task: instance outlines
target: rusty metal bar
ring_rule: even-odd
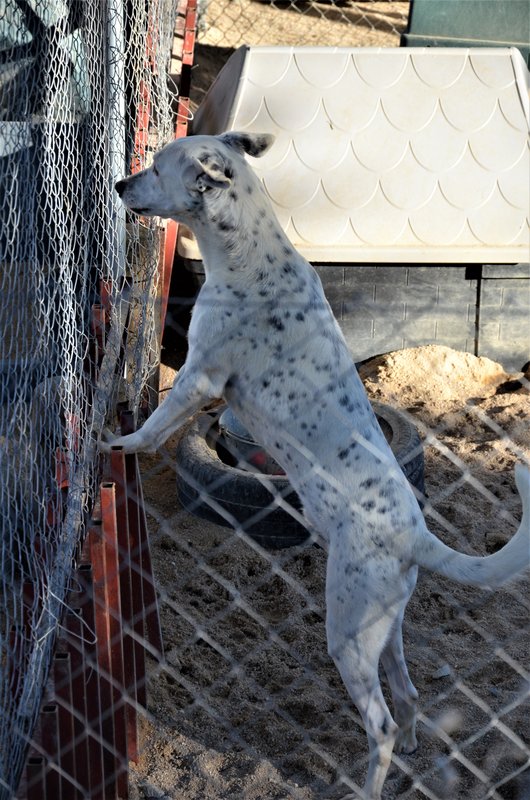
[[[142,541],[140,537],[139,526],[139,514],[135,484],[136,468],[136,456],[125,456],[124,462],[125,472],[125,482],[127,489],[127,507],[128,529],[132,606],[132,621],[134,632],[135,669],[136,679],[136,698],[139,705],[146,707],[147,702],[146,691],[145,653],[143,642],[146,638],[145,609],[143,590],[143,578],[141,560]],[[132,412],[124,411],[121,415],[121,430],[124,436],[134,428]]]
[[[171,278],[174,258],[176,250],[176,244],[178,232],[178,223],[173,220],[168,220],[165,231],[161,234],[159,261],[160,277],[160,344],[162,343],[169,301]]]
[[[104,758],[105,750],[103,738],[102,721],[101,681],[97,657],[94,590],[93,589],[93,569],[91,563],[81,563],[78,569],[78,575],[81,588],[79,599],[81,618],[85,624],[84,631],[94,631],[94,642],[83,633],[82,644],[82,655],[85,671],[83,675],[86,708],[87,732],[88,738],[87,742],[89,762],[89,778],[86,785],[90,787],[90,800],[104,800]],[[92,522],[89,529],[86,551],[88,557],[92,537],[101,537],[101,522]],[[80,758],[84,754],[81,749]]]
[[[124,696],[125,685],[124,679],[123,636],[121,624],[121,601],[118,532],[117,525],[115,483],[105,482],[100,488],[103,541],[105,611],[107,634],[107,647],[101,649],[108,660],[105,666],[111,679],[111,705],[113,720],[115,753],[117,762],[117,787],[120,800],[128,798],[128,760],[126,716]]]
[[[136,689],[137,683],[136,643],[134,637],[134,615],[132,585],[132,561],[130,549],[132,544],[129,532],[127,491],[127,481],[124,452],[119,448],[112,448],[110,458],[111,479],[115,487],[115,497],[119,562],[119,574],[121,609],[121,617],[123,632],[123,640],[124,688],[125,696],[129,701],[126,706],[126,726],[129,759],[136,762],[138,758],[137,716],[136,711],[138,698]]]
[[[193,65],[195,42],[197,21],[197,0],[188,0],[187,6],[185,26],[182,60],[183,65],[191,68]]]
[[[101,797],[111,800],[117,796],[117,778],[120,767],[118,749],[115,745],[115,720],[114,695],[112,687],[110,627],[109,623],[108,580],[106,572],[105,547],[101,521],[94,521],[91,526],[88,541],[93,580],[92,581],[94,604],[94,628],[96,636],[96,667],[100,704],[99,708],[103,765],[103,781]],[[116,590],[114,586],[111,593],[115,594]]]
[[[77,782],[74,757],[75,739],[73,708],[73,696],[70,654],[66,652],[56,652],[54,656],[53,668],[54,696],[57,705],[58,725],[58,757],[61,770],[60,781],[63,800],[77,800],[79,796],[76,787]]]
[[[46,759],[45,770],[45,796],[46,800],[63,800],[62,796],[60,776],[58,770],[59,760],[58,717],[58,706],[54,703],[43,705],[40,717],[41,725],[40,736],[42,749]]]
[[[78,784],[85,792],[85,797],[89,794],[92,765],[89,770],[89,735],[88,726],[89,716],[86,689],[91,667],[87,662],[87,653],[85,653],[85,638],[89,632],[83,630],[83,613],[81,608],[72,608],[67,610],[64,621],[64,644],[70,657],[73,733],[73,746],[74,772]],[[97,703],[99,707],[99,697]],[[99,760],[101,764],[101,754]]]
[[[100,304],[105,314],[104,319],[105,323],[108,323],[110,319],[113,291],[113,285],[111,279],[102,279],[100,282]]]
[[[163,642],[159,616],[158,601],[154,579],[143,496],[136,454],[128,454],[125,458],[128,492],[129,516],[129,523],[131,534],[137,536],[138,548],[136,552],[131,553],[141,579],[141,594],[147,629],[147,636],[150,646],[163,658]],[[123,411],[121,417],[121,433],[125,435],[134,431],[134,419],[131,411]]]
[[[146,518],[143,496],[143,492],[139,477],[138,468],[136,464],[136,488],[138,499],[139,529],[141,544],[141,559],[143,582],[143,595],[145,604],[145,610],[148,640],[160,659],[163,659],[164,648],[160,621],[158,601],[156,593]]]
[[[43,756],[37,755],[33,755],[28,758],[26,769],[26,793],[25,791],[26,800],[47,800],[45,772],[46,761]]]

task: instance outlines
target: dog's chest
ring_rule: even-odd
[[[213,279],[204,286],[194,313],[195,332],[192,344],[203,352],[200,361],[224,372],[224,397],[243,424],[283,467],[295,488],[303,495],[306,512],[319,527],[333,525],[348,512],[351,493],[359,482],[380,472],[382,459],[394,460],[376,420],[348,349],[324,295],[319,279],[310,266],[302,264],[299,269],[277,269],[271,274],[259,269],[253,282]],[[375,510],[384,503],[369,498]]]
[[[245,386],[254,393],[269,389],[270,398],[286,401],[293,392],[300,392],[299,382],[305,383],[306,390],[316,389],[335,372],[351,367],[351,359],[323,292],[318,278],[311,268],[303,264],[296,269],[292,264],[284,263],[274,268],[254,270],[250,278],[229,280],[211,279],[202,289],[195,308],[190,331],[190,345],[205,348],[207,343],[229,370],[234,383],[236,379],[241,392]]]

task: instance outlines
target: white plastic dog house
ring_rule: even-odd
[[[530,247],[529,73],[520,52],[514,48],[440,49],[375,49],[242,47],[231,57],[208,92],[193,122],[193,133],[218,133],[228,129],[274,132],[277,141],[266,156],[252,162],[285,229],[296,247],[317,266],[335,311],[358,359],[389,349],[434,341],[500,358],[507,365],[517,369],[528,357],[527,319],[530,308],[528,260]],[[179,240],[179,253],[190,261],[201,259],[192,237],[184,230]]]

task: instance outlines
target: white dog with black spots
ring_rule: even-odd
[[[523,515],[518,532],[500,551],[484,558],[461,554],[442,543],[428,530],[416,499],[379,426],[343,336],[326,299],[317,273],[291,244],[276,217],[262,185],[243,156],[260,157],[272,144],[273,136],[234,132],[216,136],[194,136],[174,141],[155,154],[152,167],[118,182],[115,188],[127,208],[142,215],[170,218],[188,225],[197,239],[207,276],[196,301],[189,330],[189,352],[168,397],[137,432],[102,442],[103,451],[116,444],[126,452],[155,450],[197,410],[214,398],[223,398],[246,427],[283,468],[301,500],[307,520],[327,542],[326,626],[329,651],[364,722],[369,744],[369,767],[363,795],[371,800],[379,799],[394,748],[408,754],[417,747],[415,727],[417,694],[409,676],[403,652],[402,619],[421,566],[471,586],[494,588],[508,581],[530,564],[530,471],[521,464],[516,467],[516,481],[522,499]],[[383,697],[377,673],[381,662],[392,690],[393,717]]]

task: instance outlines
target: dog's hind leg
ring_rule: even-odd
[[[398,726],[394,721],[384,699],[378,679],[376,663],[370,670],[366,669],[366,663],[361,664],[357,657],[351,657],[351,652],[356,646],[356,642],[350,642],[341,655],[334,653],[334,660],[350,696],[362,717],[368,739],[369,749],[369,763],[368,772],[364,787],[364,795],[371,800],[379,800],[387,773],[389,768]]]
[[[418,694],[409,676],[403,650],[402,631],[402,614],[394,626],[389,640],[382,654],[381,659],[391,689],[394,708],[394,716],[398,729],[395,745],[396,752],[412,753],[417,749],[416,730],[416,715]]]
[[[415,587],[418,572],[417,567],[412,567],[408,574],[407,585],[409,596],[403,601],[396,618],[386,645],[382,652],[381,659],[391,690],[394,708],[394,717],[399,729],[396,738],[395,748],[397,752],[412,753],[417,748],[416,731],[416,717],[418,693],[411,680],[408,671],[403,648],[402,626],[404,614],[407,602]]]
[[[378,676],[378,665],[382,648],[388,638],[395,617],[385,614],[365,627],[357,626],[357,632],[349,631],[344,623],[344,609],[338,609],[336,604],[328,601],[327,616],[328,648],[351,698],[362,717],[369,743],[369,767],[364,789],[365,796],[371,800],[379,800],[386,775],[391,762],[391,758],[398,727],[391,714],[383,697]],[[354,597],[352,603],[363,604],[363,597]]]

